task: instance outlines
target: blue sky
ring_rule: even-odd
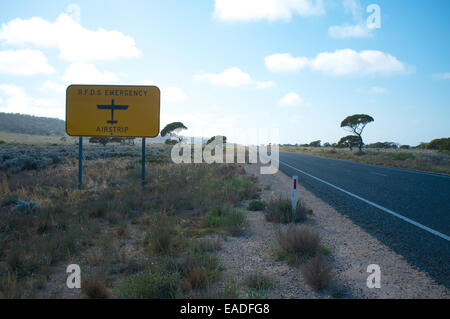
[[[230,128],[280,128],[280,143],[305,143],[320,139],[324,142],[335,142],[348,133],[338,126],[347,115],[365,113],[372,115],[376,121],[367,127],[364,135],[366,142],[389,141],[413,145],[436,138],[449,136],[450,104],[450,80],[449,1],[351,0],[314,0],[118,1],[18,1],[0,1],[0,111],[65,118],[65,88],[70,84],[156,84],[162,91],[161,126],[173,121],[182,121],[189,129],[188,134],[209,136],[215,134],[226,134]],[[366,12],[366,7],[375,3],[380,10],[380,27],[368,28],[367,20],[375,11]]]

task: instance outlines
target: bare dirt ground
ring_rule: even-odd
[[[330,298],[333,292],[339,291],[340,296],[347,298],[450,298],[450,291],[445,287],[436,283],[432,278],[408,264],[405,259],[367,233],[349,219],[299,185],[298,196],[307,206],[313,209],[314,213],[305,224],[318,230],[322,239],[322,244],[331,249],[335,278],[331,289],[321,293],[313,292],[304,282],[299,268],[288,266],[284,261],[276,261],[271,252],[276,243],[275,236],[276,225],[266,222],[263,212],[248,212],[248,217],[250,224],[249,230],[243,237],[230,237],[223,242],[223,249],[217,253],[225,268],[225,277],[234,278],[238,284],[240,297],[247,298],[249,295],[242,281],[247,275],[258,271],[271,277],[274,283],[274,287],[266,293],[268,298]],[[247,174],[256,176],[262,189],[262,198],[266,201],[277,197],[290,198],[290,178],[282,172],[272,175],[260,175],[259,165],[254,164],[245,166]],[[381,288],[368,288],[366,283],[368,275],[367,266],[371,264],[378,264],[381,268]]]

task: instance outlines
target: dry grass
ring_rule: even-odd
[[[372,149],[368,148],[364,149],[361,155],[357,150],[351,151],[347,149],[341,149],[326,147],[317,148],[311,147],[280,147],[280,151],[285,151],[331,158],[346,160],[371,164],[418,170],[446,174],[450,174],[450,154],[433,150],[421,150],[411,149],[407,150],[401,149]]]
[[[1,175],[0,216],[0,297],[27,297],[36,292],[41,297],[47,297],[60,288],[42,278],[49,278],[54,265],[63,265],[75,262],[99,273],[102,281],[92,279],[84,289],[86,295],[93,298],[108,296],[102,288],[106,282],[116,288],[112,297],[167,296],[178,297],[209,286],[220,277],[220,266],[213,253],[221,247],[220,241],[212,239],[193,239],[206,230],[203,224],[204,216],[216,207],[230,207],[231,212],[241,200],[253,198],[258,191],[253,179],[246,178],[244,169],[238,165],[172,164],[164,163],[152,164],[147,171],[149,183],[143,189],[140,184],[140,166],[136,158],[124,158],[117,160],[108,158],[85,161],[83,191],[76,190],[76,163],[64,163],[41,169]],[[37,202],[41,209],[30,212],[10,213],[18,199]],[[229,215],[226,225],[228,232],[237,233],[245,224],[245,219],[238,213]],[[152,290],[145,285],[153,281],[161,290]],[[40,279],[33,289],[28,287],[35,278]],[[125,282],[123,290],[119,289],[118,282]],[[172,259],[169,267],[164,258]]]
[[[318,255],[311,259],[301,268],[301,272],[305,281],[312,289],[317,290],[322,290],[328,288],[331,282],[332,278],[331,266],[325,259],[325,258],[322,254],[318,254]]]
[[[297,223],[299,222],[303,222],[307,219],[308,215],[312,215],[312,210],[308,208],[300,201],[297,202],[296,214],[293,217],[292,212],[292,205],[291,201],[286,199],[279,198],[270,200],[265,208],[265,217],[267,221],[277,223],[289,223],[293,222]]]
[[[317,231],[311,227],[290,225],[283,230],[281,229],[277,229],[276,236],[277,242],[279,249],[279,258],[285,260],[291,264],[296,264],[316,255],[320,247],[320,237]]]
[[[110,293],[106,287],[103,281],[97,278],[87,278],[82,281],[81,285],[83,293],[90,299],[107,299],[111,297]]]

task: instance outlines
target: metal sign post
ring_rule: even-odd
[[[144,138],[142,138],[142,167],[141,171],[142,177],[142,187],[144,187],[146,182],[145,179],[145,160],[146,156],[145,151],[146,153],[146,147],[145,142],[146,144],[146,139]]]
[[[82,160],[83,142],[83,138],[81,137],[79,137],[79,142],[78,167],[78,189],[81,190],[82,188]]]
[[[298,176],[292,176],[292,181],[291,185],[292,193],[291,197],[292,199],[291,206],[292,204],[292,221],[296,220],[295,219],[297,204],[297,192]]]

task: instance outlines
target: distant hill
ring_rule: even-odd
[[[0,131],[12,133],[17,133],[33,135],[50,136],[65,136],[65,121],[59,119],[53,118],[39,117],[28,115],[19,114],[11,113],[4,113],[0,112]]]

